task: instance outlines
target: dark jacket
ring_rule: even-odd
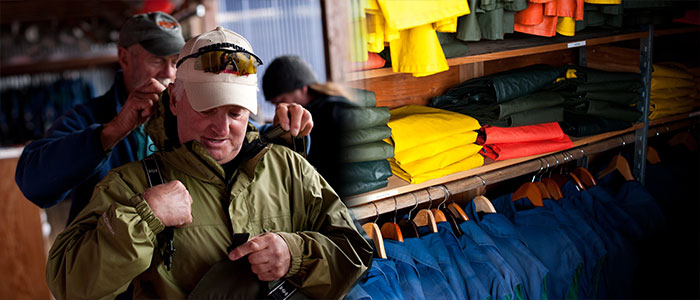
[[[150,141],[143,130],[135,130],[119,143],[108,153],[103,150],[100,138],[102,127],[117,115],[128,95],[123,82],[123,74],[119,72],[112,87],[103,95],[75,107],[56,120],[44,138],[32,142],[24,148],[18,163],[15,176],[16,182],[25,197],[38,206],[44,208],[54,205],[68,197],[72,200],[68,223],[85,207],[91,196],[95,185],[112,169],[132,161],[145,157],[145,153],[139,154],[138,150],[145,151],[144,141]]]

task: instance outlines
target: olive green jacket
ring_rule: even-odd
[[[112,298],[126,290],[130,282],[134,282],[136,298],[184,299],[211,266],[227,257],[227,248],[232,242],[230,231],[254,235],[266,232],[276,232],[284,239],[290,249],[291,263],[286,278],[310,297],[329,299],[342,297],[370,264],[372,253],[371,247],[358,232],[346,208],[334,191],[303,157],[283,146],[269,145],[239,167],[229,189],[224,181],[224,169],[195,141],[155,153],[160,160],[165,181],[180,180],[192,196],[192,224],[174,230],[175,251],[171,270],[167,271],[162,261],[156,235],[165,228],[141,196],[148,186],[141,162],[134,162],[112,170],[96,187],[90,203],[58,237],[50,251],[47,272],[48,285],[57,299],[97,299]],[[251,142],[259,136],[255,129],[249,129],[246,138]],[[226,218],[221,201],[227,202],[230,219]]]

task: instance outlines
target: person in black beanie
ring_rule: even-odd
[[[285,103],[293,103],[300,104],[310,112],[314,121],[314,126],[310,135],[310,146],[308,160],[328,182],[335,190],[340,189],[340,173],[343,150],[342,143],[345,130],[344,124],[347,117],[346,110],[355,107],[340,87],[333,83],[320,83],[308,63],[298,56],[291,55],[279,56],[267,67],[262,80],[262,88],[266,100],[274,104]]]

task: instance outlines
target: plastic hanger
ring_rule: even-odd
[[[428,209],[421,209],[413,220],[417,226],[428,226],[431,232],[437,232],[437,227],[434,215],[430,209],[432,206],[432,198],[430,194],[429,189],[427,189],[428,194],[430,203]]]
[[[375,208],[376,216],[375,220],[373,222],[369,222],[362,225],[362,227],[368,235],[372,241],[374,245],[377,254],[379,258],[387,259],[387,257],[382,235],[380,229],[376,223],[379,217],[378,209],[376,203],[372,202]]]
[[[646,157],[648,162],[653,165],[657,164],[661,162],[661,160],[658,153],[653,147],[649,146],[647,148],[647,153]]]
[[[398,224],[404,236],[409,238],[414,237],[419,237],[420,235],[416,225],[411,217],[412,213],[418,206],[418,201],[417,197],[414,192],[410,194],[414,196],[415,203],[414,207],[409,211],[407,218],[400,220]]]
[[[388,222],[383,224],[381,228],[381,233],[384,238],[393,240],[403,242],[403,236],[401,230],[399,226],[396,222],[397,206],[396,199],[397,198],[393,197],[395,204],[395,208],[393,222]]]
[[[598,179],[599,179],[613,172],[613,171],[617,171],[626,179],[624,180],[630,181],[635,180],[633,176],[628,163],[625,158],[618,154],[613,157],[607,168],[603,170],[597,174]],[[626,144],[623,137],[622,139],[622,147]]]
[[[447,199],[447,194],[445,191],[444,194],[443,201],[435,208],[431,209],[435,218],[436,223],[444,222],[448,221],[444,213],[441,209],[441,206],[445,206],[444,205]]]

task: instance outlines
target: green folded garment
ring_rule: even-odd
[[[597,92],[586,92],[583,97],[586,99],[602,101],[610,102],[615,103],[622,105],[629,105],[638,103],[641,98],[641,94],[636,92],[614,92],[610,91],[606,92]]]
[[[564,98],[558,93],[550,91],[541,91],[539,92],[535,92],[531,94],[519,97],[510,101],[499,104],[499,113],[498,118],[502,119],[512,114],[528,111],[536,109],[560,105],[564,103]]]
[[[386,125],[391,115],[388,107],[355,107],[349,108],[345,111],[345,119],[346,123],[345,130],[348,131],[367,128],[382,125]]]
[[[613,120],[617,120],[629,122],[635,122],[639,120],[641,116],[641,112],[637,111],[634,107],[621,105],[609,102],[603,101],[590,100],[584,99],[586,100],[581,100],[569,102],[566,103],[567,111],[581,115],[587,115],[600,117]]]
[[[342,183],[337,190],[339,196],[344,197],[355,195],[375,190],[381,188],[385,187],[389,184],[387,179],[383,179],[381,180],[365,182],[356,182]]]
[[[376,107],[376,96],[374,92],[368,90],[351,88],[350,91],[351,96],[354,97],[353,102],[358,105],[364,107]]]
[[[360,162],[372,161],[386,159],[390,158],[394,156],[394,147],[386,142],[380,141],[346,147],[343,152],[341,162],[347,163]]]
[[[621,92],[625,91],[630,92],[637,92],[643,85],[641,81],[614,81],[610,82],[588,83],[577,84],[576,88],[575,93],[598,92]]]
[[[391,128],[386,125],[377,126],[345,132],[342,136],[344,146],[349,146],[363,144],[373,142],[380,141],[391,136]]]
[[[603,83],[625,81],[636,81],[641,82],[642,78],[641,74],[628,72],[612,72],[599,70],[578,66],[567,66],[566,69],[575,69],[576,78],[567,79],[574,82],[587,83]]]
[[[523,126],[563,121],[564,108],[560,106],[554,106],[545,108],[531,110],[510,115],[504,119],[507,123],[508,127],[512,127]]]
[[[350,163],[346,163],[341,166],[341,182],[363,182],[380,180],[388,178],[392,175],[390,164],[386,159],[381,160]]]
[[[566,135],[577,137],[588,136],[611,131],[621,130],[629,127],[634,123],[608,119],[595,116],[577,114],[566,111],[564,116],[565,120],[559,124]]]

